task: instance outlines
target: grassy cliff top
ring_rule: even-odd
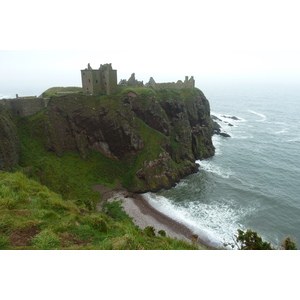
[[[49,98],[47,97],[52,97],[57,95],[57,93],[66,93],[70,92],[71,93],[75,93],[82,92],[82,88],[80,87],[52,87],[48,89],[41,94],[40,97]]]

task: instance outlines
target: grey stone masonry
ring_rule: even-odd
[[[101,65],[99,69],[92,69],[89,63],[88,66],[85,70],[81,70],[82,85],[84,93],[89,94],[97,95],[102,94],[110,94],[116,91],[117,87],[117,70],[113,70],[111,64],[107,64]]]
[[[50,98],[26,97],[22,98],[18,97],[19,98],[11,99],[0,99],[0,104],[4,105],[12,109],[15,114],[20,117],[26,117],[34,114],[42,110],[48,106],[48,101],[49,103]]]

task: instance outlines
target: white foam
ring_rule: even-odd
[[[294,138],[286,141],[289,142],[300,142],[300,137],[298,137]]]
[[[256,112],[256,111],[249,110],[247,111],[258,116],[262,119],[256,121],[262,122],[266,121],[267,117],[267,116],[264,115],[264,114]]]
[[[282,129],[278,131],[274,132],[277,136],[278,135],[284,134],[289,131],[285,128],[283,129]]]
[[[221,145],[223,137],[222,137],[218,135],[213,135],[212,137],[212,141],[215,148],[215,155],[220,155],[221,153]]]
[[[235,126],[234,124],[237,122],[246,122],[246,119],[239,117],[235,117],[238,119],[233,119],[234,116],[221,114],[212,112],[211,114],[215,116],[220,120],[225,123],[230,123],[234,125]]]
[[[188,183],[183,180],[180,181],[180,182],[176,184],[176,187],[184,187],[188,185]]]
[[[239,136],[238,139],[252,139],[255,137],[251,134],[247,135]]]
[[[217,165],[215,165],[211,159],[207,159],[207,160],[198,161],[196,162],[200,165],[200,169],[201,169],[207,172],[215,174],[220,177],[225,179],[229,178],[235,174],[229,169],[225,169]]]
[[[161,212],[190,228],[193,232],[197,234],[207,243],[215,247],[223,247],[223,243],[233,242],[234,236],[239,228],[245,230],[239,222],[241,215],[246,215],[254,211],[251,209],[243,209],[232,206],[232,202],[216,203],[207,204],[199,201],[185,202],[183,206],[178,205],[173,201],[157,194],[149,193],[144,194],[144,195],[147,202]]]

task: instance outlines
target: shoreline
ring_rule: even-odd
[[[127,190],[120,188],[113,190],[101,185],[96,185],[92,189],[99,192],[103,195],[97,206],[97,210],[100,210],[103,203],[107,201],[111,202],[120,200],[122,201],[121,205],[126,213],[131,217],[135,225],[142,229],[148,226],[154,227],[156,233],[160,230],[164,230],[167,236],[184,240],[190,243],[197,243],[200,248],[204,248],[210,250],[216,249],[206,243],[188,227],[181,223],[162,213],[149,204],[143,196],[142,194],[129,193]]]

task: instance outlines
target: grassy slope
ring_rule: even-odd
[[[120,207],[118,202],[108,205],[104,213],[100,212],[93,212],[81,209],[72,201],[64,200],[60,195],[55,193],[19,172],[13,174],[11,173],[0,172],[0,249],[122,249],[197,249],[197,247],[188,243],[167,237],[157,236],[152,236],[151,231],[138,229]]]
[[[27,175],[47,186],[52,190],[60,194],[66,199],[75,199],[77,204],[83,204],[90,210],[99,200],[99,193],[92,191],[92,186],[101,183],[113,189],[119,181],[125,188],[132,185],[135,174],[141,167],[144,161],[156,158],[162,150],[161,144],[164,143],[165,137],[138,119],[137,122],[140,134],[148,146],[139,152],[138,157],[129,155],[122,161],[106,157],[100,153],[91,151],[91,152],[84,161],[78,153],[69,151],[63,153],[62,157],[58,157],[53,152],[45,151],[43,140],[37,138],[35,131],[42,127],[43,117],[43,111],[35,115],[23,120],[19,127],[19,134],[21,143],[21,152],[19,164],[27,170]]]
[[[43,138],[37,140],[38,131],[43,125],[44,110],[34,115],[21,121],[19,128],[20,144],[21,144],[20,165],[26,176],[20,173],[11,174],[0,172],[0,248],[5,249],[194,249],[198,248],[184,242],[162,237],[149,237],[145,231],[139,230],[117,204],[112,204],[109,210],[109,215],[92,211],[99,199],[99,194],[90,188],[95,184],[101,183],[110,187],[115,187],[118,181],[125,187],[130,186],[134,175],[146,159],[155,159],[162,150],[162,146],[166,141],[166,137],[153,129],[137,118],[138,129],[139,133],[148,146],[141,151],[137,157],[128,156],[122,161],[111,159],[97,152],[91,152],[84,161],[76,152],[65,152],[60,158],[51,152],[45,151]],[[134,89],[135,93],[148,95],[150,89]],[[113,106],[117,103],[110,101],[109,96],[101,96],[102,100]]]
[[[56,93],[61,92],[73,92],[75,93],[82,92],[82,88],[80,87],[52,87],[43,92],[41,96],[46,98],[48,97],[57,96]]]

